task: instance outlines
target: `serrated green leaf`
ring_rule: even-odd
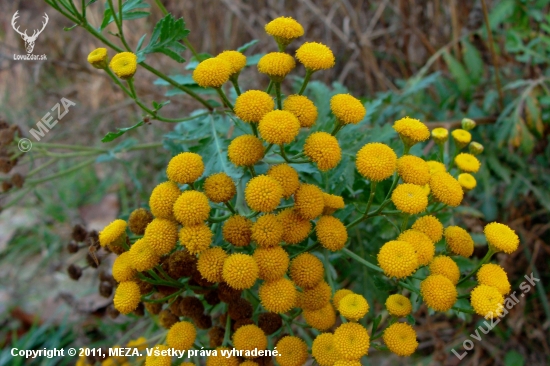
[[[471,88],[471,82],[467,72],[462,64],[453,56],[448,52],[444,52],[443,57],[453,77],[457,84],[459,90],[462,94],[466,94],[470,92]]]
[[[259,42],[259,40],[255,39],[237,48],[237,51],[243,53],[248,49]]]
[[[516,4],[515,0],[501,0],[503,1],[497,2],[495,6],[489,14],[488,19],[489,17],[489,23],[492,30],[494,30],[512,14],[513,14]]]
[[[188,36],[189,32],[185,27],[185,23],[183,18],[175,19],[172,14],[167,14],[166,16],[159,20],[155,26],[148,45],[144,49],[140,51],[141,58],[144,58],[146,54],[157,53],[163,53],[181,64],[186,61],[180,54],[187,48],[179,42]]]
[[[132,126],[123,128],[117,128],[117,132],[110,132],[105,135],[101,141],[105,143],[108,142],[112,141],[129,131],[137,128],[143,125],[144,121],[143,120]]]
[[[462,40],[463,48],[463,59],[471,79],[474,84],[478,84],[482,76],[483,72],[483,61],[480,53],[468,40]]]

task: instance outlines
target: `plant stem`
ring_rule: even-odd
[[[163,15],[167,15],[168,13],[167,9],[166,8],[162,3],[161,0],[155,0],[156,5],[157,5],[163,14]]]
[[[252,176],[252,177],[256,177],[256,173],[254,168],[252,165],[247,167],[249,168],[249,169]]]
[[[481,0],[482,7],[488,38],[490,53],[491,53],[492,61],[495,71],[495,79],[497,87],[499,98],[499,106],[502,111],[504,104],[504,98],[500,80],[499,71],[498,59],[494,47],[494,43],[491,29],[490,25],[489,20],[487,5],[485,0]]]
[[[237,77],[231,77],[230,80],[234,87],[235,91],[238,97],[239,96],[241,95],[241,91],[238,82]]]
[[[232,110],[234,109],[233,106],[226,96],[222,89],[223,88],[217,88],[215,89],[222,100],[224,104]]]
[[[371,263],[362,258],[347,248],[344,248],[340,251],[345,254],[352,259],[353,259],[369,268],[382,273],[383,271],[382,269],[374,264]]]
[[[331,133],[332,136],[335,136],[344,125],[339,121],[337,119],[337,123],[334,128],[332,132]]]
[[[476,274],[483,264],[487,263],[495,253],[490,247],[488,251],[486,254],[483,258],[474,269],[473,271],[472,271],[457,283],[457,287],[458,286],[466,281],[472,276]]]
[[[41,183],[61,177],[67,175],[87,166],[93,164],[97,158],[93,158],[89,159],[68,169],[62,171],[43,178],[28,180],[27,179],[26,183],[31,184],[36,184]]]
[[[281,87],[281,83],[279,82],[275,82],[275,87],[277,103],[277,108],[280,110],[282,110],[282,106]]]
[[[312,74],[313,74],[313,71],[309,69],[306,69],[306,73],[303,83],[299,92],[298,95],[302,95],[304,92],[310,79]]]
[[[267,147],[264,152],[264,156],[268,155],[267,154],[273,146],[273,145],[271,142]]]
[[[403,221],[400,230],[401,232],[405,231],[406,228],[410,217],[410,214],[405,214],[403,218]]]
[[[231,319],[231,317],[227,314],[224,337],[223,341],[222,346],[224,346],[228,345],[230,337]]]
[[[232,214],[237,214],[236,210],[234,208],[230,202],[228,201],[224,203],[225,205]]]
[[[266,90],[266,93],[269,94],[270,94],[273,86],[273,82],[271,79]]]
[[[465,313],[470,314],[475,314],[474,310],[461,308],[454,306],[451,308],[456,311]]]
[[[254,135],[254,136],[258,137],[258,132],[256,123],[251,122],[250,124],[251,126],[252,131]]]

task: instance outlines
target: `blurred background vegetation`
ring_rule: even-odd
[[[192,1],[164,0],[165,7],[177,17],[184,17],[194,49],[211,54],[236,48],[256,38],[260,41],[245,52],[248,56],[271,52],[276,47],[262,29],[267,22],[280,15],[292,16],[305,26],[305,39],[326,43],[336,54],[336,68],[315,75],[307,94],[320,106],[334,93],[348,90],[367,104],[367,130],[347,131],[344,143],[352,156],[366,141],[388,141],[393,135],[390,123],[406,115],[424,120],[431,127],[457,128],[464,117],[475,119],[479,126],[474,131],[474,139],[485,146],[476,190],[468,195],[466,205],[452,219],[472,232],[478,246],[475,254],[484,253],[481,231],[485,223],[496,220],[509,224],[523,239],[519,251],[495,259],[507,272],[514,290],[532,271],[542,282],[460,362],[449,350],[458,348],[478,324],[464,323],[459,317],[429,316],[425,308],[419,308],[416,326],[420,345],[415,357],[402,361],[384,352],[375,352],[371,364],[545,365],[550,362],[548,294],[550,290],[550,148],[548,143],[550,108],[550,0],[485,0],[486,14],[481,1],[437,0],[289,0],[198,0]],[[118,216],[126,217],[134,208],[146,205],[148,192],[161,180],[165,164],[180,142],[207,147],[214,135],[200,123],[175,125],[153,121],[109,143],[100,143],[103,136],[121,127],[129,127],[140,121],[141,112],[108,77],[85,62],[89,52],[102,45],[82,29],[62,30],[72,24],[42,1],[4,1],[0,3],[0,115],[7,124],[19,126],[24,134],[63,97],[77,103],[41,142],[60,144],[57,149],[45,149],[36,144],[29,155],[20,156],[16,167],[0,175],[4,190],[0,197],[0,329],[0,364],[13,364],[8,348],[37,348],[73,345],[106,346],[124,342],[120,334],[140,336],[150,323],[133,318],[111,320],[105,313],[110,300],[99,296],[97,272],[87,267],[78,283],[70,280],[65,269],[70,263],[85,263],[85,250],[73,256],[65,250],[75,223],[96,231]],[[184,118],[200,106],[192,99],[153,84],[158,77],[138,69],[136,87],[143,100],[171,101],[162,111],[171,118]],[[50,22],[37,40],[34,54],[47,54],[47,62],[14,61],[12,55],[24,53],[22,39],[11,29],[10,18],[18,10],[21,24],[39,24],[45,11]],[[358,275],[370,303],[375,297],[380,308],[389,288],[366,271],[361,273],[339,261],[340,279]],[[392,225],[379,219],[349,236],[369,241],[362,255],[372,255],[391,234]],[[128,42],[134,46],[143,34],[150,33],[162,14],[151,0],[150,16],[124,23]],[[365,196],[348,156],[333,175],[342,178],[341,192],[348,198]],[[148,62],[168,75],[189,74],[185,66],[161,55],[149,56]],[[257,77],[253,66],[240,75],[241,87],[248,89],[267,85],[267,77]],[[88,20],[97,27],[103,18],[103,2],[88,7]],[[287,91],[300,86],[301,79],[287,79]],[[35,360],[33,364],[56,364],[70,360]],[[64,144],[87,146],[79,151]],[[489,21],[491,33],[486,32],[485,14]],[[193,55],[187,50],[184,56],[189,61]],[[302,43],[292,43],[290,53]]]

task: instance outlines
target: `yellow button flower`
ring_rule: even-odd
[[[462,201],[464,193],[462,188],[459,182],[447,172],[436,172],[431,176],[429,185],[433,196],[439,202],[441,202],[449,206],[454,207],[459,206]]]
[[[336,312],[332,304],[329,301],[325,306],[320,309],[315,310],[311,310],[303,309],[302,313],[305,320],[308,325],[317,330],[322,331],[326,331],[334,325],[336,321]]]
[[[219,88],[229,80],[233,70],[233,66],[226,60],[218,57],[214,57],[205,60],[199,63],[193,72],[192,76],[199,86],[206,88],[208,87]]]
[[[89,54],[87,59],[90,64],[95,68],[100,69],[105,69],[107,66],[107,59],[108,55],[107,50],[106,48],[98,48],[94,50]]]
[[[397,239],[399,241],[403,241],[407,242],[412,245],[417,255],[418,261],[419,266],[423,266],[429,264],[433,258],[435,251],[435,247],[433,243],[429,237],[425,234],[417,230],[413,229],[409,229],[402,232]]]
[[[366,114],[366,110],[364,106],[359,99],[354,97],[349,94],[337,94],[332,97],[330,101],[331,110],[339,122],[343,124],[356,124],[363,120]]]
[[[265,214],[267,215],[260,216],[257,220],[252,226],[252,240],[256,242],[259,245],[257,246],[266,248],[275,246],[281,243],[284,229],[282,224],[279,220],[278,217],[273,214]]]
[[[341,159],[342,153],[341,149],[336,138],[330,134],[325,132],[314,132],[306,139],[304,147],[304,152],[307,157],[318,166],[319,170],[326,171],[331,169],[337,166]]]
[[[273,52],[265,55],[259,60],[258,65],[258,71],[269,76],[272,80],[276,82],[280,82],[295,68],[296,64],[295,59],[290,55],[286,53],[280,52]]]
[[[168,179],[176,183],[183,184],[190,184],[200,178],[204,171],[204,164],[201,156],[195,153],[187,152],[183,152],[173,157],[168,164],[166,171]]]
[[[422,159],[418,157],[411,155],[405,155],[397,160],[397,171],[399,175],[405,183],[409,183],[421,186],[428,184],[431,176],[430,173],[430,168],[426,162]]]
[[[474,155],[466,153],[460,153],[455,157],[455,162],[458,168],[462,171],[468,173],[477,173],[481,165],[479,161]]]
[[[296,50],[296,57],[308,70],[315,71],[321,70],[328,69],[333,67],[335,63],[335,59],[333,53],[330,48],[323,44],[315,42],[306,42]]]
[[[383,334],[383,339],[389,350],[399,356],[407,357],[413,354],[418,347],[418,343],[416,339],[416,333],[410,325],[406,323],[395,323],[386,328]]]
[[[369,305],[366,299],[362,295],[356,294],[348,294],[340,300],[338,309],[341,315],[347,319],[353,321],[357,321],[363,317],[368,313],[369,309]]]
[[[181,192],[177,184],[171,181],[161,183],[154,188],[151,194],[149,201],[149,205],[151,209],[151,212],[156,218],[173,219],[173,208],[174,204],[179,196],[180,196]]]
[[[225,282],[231,287],[238,290],[242,290],[250,288],[253,286],[258,278],[259,270],[257,265],[253,257],[249,255],[240,253],[235,253],[226,258],[224,263],[222,275]]]
[[[114,56],[110,61],[109,66],[118,77],[122,79],[129,79],[133,77],[137,69],[137,57],[134,53],[130,52],[121,52]]]
[[[271,248],[257,248],[254,252],[253,256],[259,268],[259,278],[268,281],[276,280],[284,276],[289,266],[289,254],[280,246],[276,246]]]
[[[447,245],[452,252],[459,255],[466,257],[470,257],[473,253],[474,247],[474,242],[472,238],[468,232],[464,229],[460,227],[456,226],[450,226],[445,229],[444,234]]]
[[[417,185],[405,183],[397,186],[393,192],[391,198],[392,201],[398,210],[408,214],[417,214],[425,210],[428,204],[428,198],[424,191],[422,187]]]
[[[334,344],[334,335],[331,333],[322,333],[317,336],[314,340],[312,344],[312,355],[317,363],[321,366],[333,366],[336,361],[340,358],[340,356]]]
[[[413,229],[420,231],[427,235],[431,239],[433,243],[437,243],[442,238],[443,234],[443,226],[439,220],[435,216],[431,215],[427,215],[422,217],[418,218],[412,226],[412,230]]]
[[[463,188],[464,192],[467,192],[473,189],[477,186],[477,182],[476,180],[471,174],[467,173],[463,173],[459,175],[457,179],[462,188]]]
[[[166,334],[166,343],[170,348],[178,350],[188,350],[192,348],[195,341],[196,335],[196,330],[192,323],[185,321],[175,323]]]
[[[309,356],[308,351],[308,347],[306,343],[298,337],[292,336],[285,336],[277,342],[276,346],[279,354],[275,357],[277,361],[280,366],[299,366],[304,364],[307,360]]]
[[[298,119],[300,123],[301,127],[307,128],[312,127],[315,123],[318,116],[318,112],[317,108],[314,103],[305,96],[301,95],[289,95],[283,102],[283,110],[288,111],[295,115]]]
[[[275,313],[285,313],[292,309],[296,304],[298,293],[293,283],[284,277],[276,280],[264,282],[260,287],[258,293],[262,305],[267,311]]]
[[[223,274],[223,267],[225,260],[229,255],[220,247],[215,247],[213,248],[207,249],[201,252],[198,259],[197,264],[197,269],[203,278],[211,282],[223,282],[222,272]]]
[[[213,233],[207,225],[201,222],[200,224],[182,227],[179,232],[179,240],[182,246],[186,248],[190,254],[196,254],[201,253],[207,249],[212,242]]]
[[[456,288],[448,278],[442,275],[436,274],[431,274],[426,279],[421,282],[420,290],[425,303],[431,308],[436,311],[447,311],[453,306],[457,299],[457,292]]]
[[[233,335],[233,344],[236,349],[242,351],[266,350],[268,343],[267,338],[264,332],[257,326],[253,324],[249,324],[241,327],[237,329]],[[247,358],[251,358],[251,356],[244,356]],[[243,351],[243,355],[245,354]]]
[[[415,145],[417,143],[425,141],[430,137],[430,132],[426,125],[417,119],[406,117],[394,122],[393,129],[398,133],[401,138],[406,145],[411,146]]]
[[[322,216],[318,221],[315,229],[317,237],[320,243],[323,247],[328,249],[334,252],[343,249],[348,239],[348,234],[346,228],[340,220],[332,216]]]
[[[509,293],[511,289],[507,274],[502,267],[496,264],[489,263],[481,266],[476,275],[478,280],[479,284],[489,285],[497,288],[502,295],[505,295]]]
[[[447,129],[445,128],[440,127],[432,130],[432,137],[434,141],[438,144],[442,144],[446,142],[448,139],[449,133]]]
[[[122,314],[128,314],[136,309],[141,300],[141,295],[139,287],[135,282],[131,281],[127,281],[125,282],[121,282],[116,289],[113,301],[115,309],[119,311]]]
[[[350,323],[341,324],[335,331],[334,334],[334,343],[342,358],[348,360],[356,360],[367,354],[370,346],[370,338],[366,329],[360,323]]]
[[[492,249],[496,251],[501,251],[505,253],[510,254],[518,248],[519,244],[519,238],[515,232],[508,226],[497,222],[493,222],[485,226],[484,233],[489,244]]]
[[[385,305],[387,310],[390,315],[397,317],[405,317],[412,312],[412,304],[410,300],[406,297],[400,294],[394,294],[389,296],[386,300]]]
[[[455,143],[459,149],[461,149],[466,146],[470,143],[472,138],[471,133],[463,129],[455,129],[451,134]]]
[[[287,199],[296,192],[300,185],[299,176],[297,172],[294,168],[287,164],[278,164],[270,167],[266,174],[277,181],[283,189],[283,197]]]
[[[238,74],[246,65],[246,56],[239,51],[231,50],[226,50],[215,57],[227,61],[231,66],[231,76]]]
[[[226,220],[222,229],[223,238],[228,242],[233,245],[239,247],[243,247],[249,245],[251,240],[252,230],[251,232],[252,222],[248,218],[238,215],[234,215]]]
[[[247,184],[245,191],[245,199],[248,205],[252,210],[260,212],[271,212],[277,208],[283,196],[283,190],[280,184],[274,179],[266,175],[260,175],[251,179]]]
[[[291,208],[287,208],[280,212],[277,216],[279,220],[283,226],[283,234],[282,239],[285,243],[290,244],[297,244],[301,242],[306,239],[309,235],[312,226],[310,221],[304,219],[299,215],[295,209]]]
[[[378,182],[389,178],[396,171],[397,156],[393,150],[387,145],[380,143],[369,143],[365,145],[358,151],[356,159],[356,167],[360,174],[367,179],[373,182]]]
[[[232,140],[228,147],[228,158],[235,166],[252,166],[262,159],[264,155],[265,149],[260,139],[252,135],[242,135]]]
[[[279,17],[266,24],[265,29],[266,33],[274,37],[277,42],[283,46],[287,45],[297,38],[303,36],[304,30],[301,24],[291,17]]]
[[[191,226],[200,224],[208,220],[210,211],[210,208],[207,196],[204,193],[196,191],[184,191],[174,204],[173,210],[176,220],[185,226]]]
[[[504,307],[504,298],[498,288],[480,283],[471,293],[471,303],[476,313],[488,319],[496,318],[502,314]]]
[[[321,282],[324,276],[324,267],[320,259],[312,254],[306,252],[299,255],[292,260],[289,273],[290,277],[297,286],[304,288],[310,288],[314,287]]]
[[[380,267],[388,277],[404,278],[412,274],[418,266],[418,261],[416,253],[412,245],[406,242],[398,241],[389,241],[382,246],[377,257]]]
[[[231,178],[225,173],[221,172],[210,176],[206,179],[203,186],[204,192],[210,201],[217,203],[228,202],[235,196],[236,192],[236,188],[235,184]]]
[[[300,128],[300,123],[296,117],[291,112],[280,110],[274,110],[264,115],[260,121],[258,127],[261,137],[270,144],[278,145],[291,143],[295,139],[299,132]]]
[[[457,285],[460,277],[460,271],[458,266],[454,260],[450,257],[442,255],[439,255],[434,258],[429,265],[430,274],[439,274],[444,276],[448,278],[454,284],[452,285]]]
[[[297,213],[304,219],[308,220],[312,220],[316,218],[321,215],[324,208],[324,202],[323,193],[320,188],[314,185],[310,184],[302,184],[296,192],[295,195],[295,208]]]
[[[248,90],[236,98],[234,109],[235,113],[242,121],[250,123],[256,123],[260,121],[264,115],[272,111],[275,106],[273,98],[270,95],[263,91],[257,90]]]

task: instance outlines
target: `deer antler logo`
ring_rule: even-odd
[[[19,25],[16,29],[16,19],[19,18],[18,11],[12,16],[12,21],[11,23],[14,30],[21,35],[25,43],[25,46],[27,53],[32,53],[37,37],[38,37],[47,25],[49,19],[46,12],[44,16],[45,21],[43,23],[42,29],[38,30],[34,30],[33,34],[31,36],[27,35],[27,29],[23,32],[19,31]]]

